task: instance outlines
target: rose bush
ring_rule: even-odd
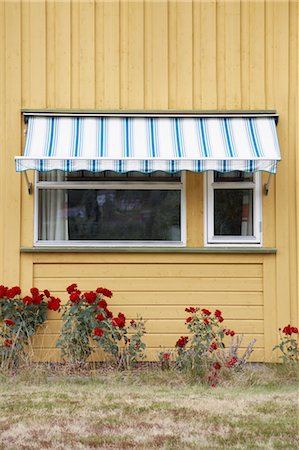
[[[60,299],[52,296],[48,290],[41,292],[36,287],[30,288],[30,294],[21,298],[21,289],[18,285],[11,288],[0,285],[0,322],[2,322],[0,329],[0,356],[1,366],[10,367],[17,366],[25,355],[25,349],[31,346],[31,337],[36,334],[38,328],[42,326],[46,319],[48,310],[58,311],[60,307]]]
[[[238,354],[243,337],[235,336],[235,331],[224,328],[222,324],[224,319],[220,310],[216,309],[213,314],[209,309],[194,307],[189,307],[184,310],[191,315],[186,318],[185,323],[191,336],[181,336],[177,341],[175,345],[176,351],[176,367],[180,370],[189,371],[204,378],[205,376],[211,386],[216,386],[220,371],[225,368],[240,367],[246,363],[253,350],[254,340],[250,343],[242,356]],[[227,348],[224,342],[227,336],[231,339]]]
[[[57,343],[57,347],[61,348],[63,358],[72,363],[80,364],[85,363],[95,349],[95,345],[110,354],[119,367],[128,368],[144,357],[145,344],[142,342],[142,338],[145,333],[144,322],[140,319],[136,321],[132,320],[129,325],[126,325],[126,318],[124,314],[120,312],[115,317],[108,307],[107,298],[111,299],[113,295],[110,290],[101,287],[93,291],[82,293],[75,283],[66,288],[69,295],[69,300],[65,306],[64,311],[62,316],[63,324],[60,337]]]
[[[298,341],[299,337],[298,332],[298,328],[294,327],[289,324],[283,328],[284,329],[279,328],[280,339],[280,343],[273,348],[273,350],[278,349],[280,350],[282,354],[280,357],[284,362],[299,362],[299,352]]]

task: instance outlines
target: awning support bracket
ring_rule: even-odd
[[[33,191],[33,186],[31,181],[30,183],[26,170],[24,173],[27,186],[29,195],[32,195]]]
[[[266,196],[268,195],[270,186],[271,176],[273,174],[269,173],[267,182],[265,183],[264,188],[264,192]]]

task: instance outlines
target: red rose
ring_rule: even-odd
[[[101,321],[105,320],[105,318],[103,314],[97,314],[95,318],[95,320],[97,320]]]
[[[287,335],[291,335],[292,333],[292,329],[291,325],[287,325],[289,326],[285,326],[283,329],[283,333]]]
[[[191,316],[186,319],[186,323],[187,323],[191,322],[193,318]]]
[[[83,294],[87,303],[91,304],[94,303],[95,299],[97,298],[96,293],[95,293],[92,291],[88,292],[87,292]]]
[[[216,342],[212,342],[212,343],[209,348],[209,351],[212,352],[212,351],[217,349],[218,347],[218,346]]]
[[[213,368],[216,370],[220,370],[221,366],[222,365],[218,362],[216,362],[213,364]]]
[[[38,305],[42,302],[43,298],[43,295],[41,294],[36,296],[35,297],[34,295],[32,300],[33,304]]]
[[[233,337],[235,334],[235,332],[234,331],[230,331],[230,335]]]
[[[224,321],[224,319],[221,315],[219,318],[218,316],[218,320],[220,323]]]
[[[95,336],[99,336],[100,337],[104,335],[104,333],[103,329],[99,328],[95,328],[94,330],[94,334]]]
[[[2,298],[6,297],[6,295],[8,288],[3,285],[0,285],[0,298]]]
[[[221,317],[222,314],[220,310],[216,309],[214,313],[215,317]]]
[[[72,284],[66,288],[66,291],[69,293],[67,294],[72,294],[73,292],[77,290],[77,284],[74,283]]]
[[[107,307],[108,306],[106,301],[104,300],[100,300],[97,304],[100,308],[105,310]]]
[[[38,288],[34,288],[34,287],[30,289],[30,293],[31,293],[33,297],[35,297],[39,295],[39,290]]]
[[[21,290],[19,286],[15,286],[10,289],[6,289],[6,297],[10,299],[13,299],[16,295],[20,295],[21,294]]]
[[[193,307],[188,307],[190,308],[186,308],[185,311],[189,313],[194,313],[198,310],[197,309]]]
[[[110,310],[106,309],[105,311],[107,318],[112,318],[113,316],[112,312]]]
[[[208,316],[212,314],[211,313],[210,311],[206,309],[202,309],[202,312],[203,314]]]
[[[124,314],[120,313],[117,315],[119,316],[112,319],[112,325],[115,326],[120,327],[118,328],[123,328],[125,325],[126,318],[125,318]]]
[[[205,325],[209,325],[210,322],[209,321],[206,317],[204,320],[203,318],[203,323],[204,321]]]
[[[132,320],[131,319],[130,324],[132,327],[136,327],[137,325],[135,321],[136,320]]]
[[[4,342],[4,346],[9,347],[11,347],[13,343],[14,342],[10,339],[5,339]]]
[[[298,328],[296,327],[291,327],[292,333],[297,334],[298,332]]]
[[[50,292],[47,290],[42,291],[44,292],[44,293],[47,298],[50,298]]]
[[[33,299],[31,297],[27,296],[23,297],[23,300],[22,300],[25,305],[28,305],[32,303]]]
[[[235,365],[237,361],[237,358],[233,356],[225,363],[226,368],[227,367],[231,367]]]
[[[71,292],[69,299],[70,297],[70,301],[74,303],[79,303],[80,301],[80,291],[76,291],[72,293]]]
[[[61,300],[59,298],[51,297],[50,301],[48,301],[48,307],[50,310],[57,311],[60,307]]]
[[[14,321],[10,319],[6,319],[5,322],[7,326],[11,326],[14,325]]]
[[[109,298],[111,298],[113,295],[112,291],[109,290],[105,288],[104,288],[101,287],[96,289],[96,292],[105,296]]]
[[[168,360],[169,360],[171,356],[170,353],[163,353],[163,359]]]
[[[176,342],[175,346],[181,348],[185,347],[185,345],[186,345],[188,341],[188,337],[184,336],[181,336],[177,342]]]

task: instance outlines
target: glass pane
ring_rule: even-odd
[[[44,189],[40,191],[39,204],[39,240],[46,240],[142,240],[149,241],[154,240],[181,241],[180,199],[181,195],[181,190],[65,190],[56,190]]]
[[[214,189],[214,236],[253,236],[253,189]]]
[[[245,172],[238,171],[234,171],[228,173],[214,172],[214,182],[241,182],[243,181],[248,182],[252,182],[253,180],[253,174]]]

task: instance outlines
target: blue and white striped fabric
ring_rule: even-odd
[[[185,117],[181,118],[147,117],[52,117],[30,116],[29,120],[24,155],[16,158],[16,171],[36,170],[44,172],[56,169],[69,172],[83,170],[98,172],[108,170],[120,173],[134,171],[149,173],[155,171],[163,171],[172,173],[183,171],[201,172],[211,170],[226,172],[237,170],[247,172],[264,171],[275,173],[280,154],[274,118],[268,117],[241,118],[237,117],[223,118],[203,118]]]

